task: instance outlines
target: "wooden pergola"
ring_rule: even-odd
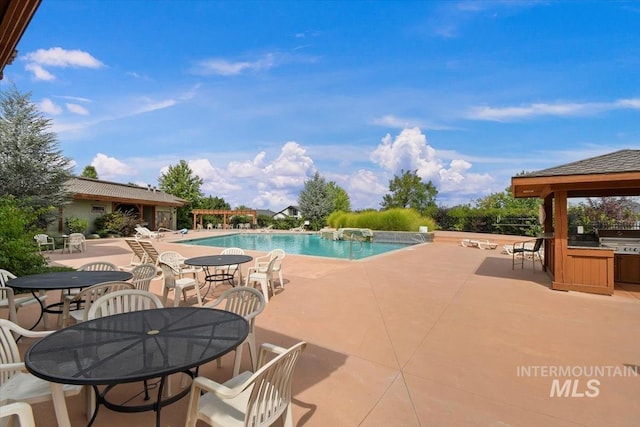
[[[203,227],[203,215],[221,215],[223,218],[223,227],[227,228],[228,223],[228,219],[232,216],[252,216],[252,223],[254,227],[257,223],[257,211],[255,210],[244,209],[240,210],[232,210],[210,209],[196,209],[192,210],[193,218],[193,226],[195,230],[198,223],[202,229]]]
[[[640,196],[640,150],[622,150],[612,153],[519,176],[512,177],[512,195],[517,198],[528,198],[535,197],[543,199],[545,243],[544,263],[546,270],[552,277],[552,288],[558,290],[571,290],[602,294],[612,295],[614,290],[614,281],[615,257],[612,249],[596,247],[569,246],[568,230],[568,198],[626,196]],[[638,274],[640,278],[640,268]]]

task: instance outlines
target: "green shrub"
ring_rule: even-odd
[[[65,227],[69,233],[83,233],[87,230],[88,226],[88,221],[86,220],[71,216],[65,219]]]
[[[94,223],[98,235],[103,238],[110,235],[123,236],[132,236],[135,232],[135,228],[138,224],[138,220],[135,214],[130,211],[123,212],[119,211],[105,214],[97,218]]]
[[[39,213],[30,207],[20,207],[16,199],[12,197],[1,197],[0,202],[0,268],[5,269],[18,276],[39,273],[46,270],[47,261],[39,252],[33,236],[39,232],[34,227],[38,217]]]
[[[333,212],[327,219],[329,226],[336,228],[367,228],[372,230],[393,231],[401,231],[418,232],[420,226],[426,226],[433,231],[436,227],[435,221],[431,218],[422,216],[416,211],[412,209],[407,209],[398,208],[386,210],[381,212],[369,210],[358,213]]]

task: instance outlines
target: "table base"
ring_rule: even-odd
[[[167,377],[162,377],[159,381],[159,385],[157,389],[157,397],[155,402],[147,404],[133,405],[126,405],[127,402],[144,393],[145,395],[144,400],[150,399],[149,390],[156,388],[155,384],[150,386],[148,381],[144,381],[144,391],[139,393],[123,403],[126,404],[117,404],[107,399],[107,394],[120,384],[108,385],[101,393],[96,385],[92,385],[96,399],[96,403],[94,412],[87,426],[89,427],[95,422],[100,404],[113,411],[124,413],[134,413],[150,411],[156,412],[156,427],[160,427],[160,417],[162,407],[167,406],[178,401],[187,395],[190,391],[190,386],[185,388],[174,395],[164,398],[162,397],[166,384]],[[196,375],[192,372],[188,370],[181,372],[192,378]]]

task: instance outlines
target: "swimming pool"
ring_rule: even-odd
[[[276,248],[283,249],[286,253],[345,259],[350,259],[351,241],[322,239],[319,235],[303,233],[298,234],[284,233],[245,233],[203,238],[183,241],[184,244],[219,247],[237,247],[247,250],[254,250],[267,252]],[[360,250],[360,242],[353,242],[353,250],[351,259],[361,259],[410,246],[410,244],[392,243],[377,243],[363,242]]]

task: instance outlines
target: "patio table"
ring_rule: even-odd
[[[173,307],[137,311],[94,319],[59,330],[33,344],[25,353],[25,365],[33,375],[51,382],[55,397],[63,401],[62,384],[92,385],[96,398],[96,406],[87,426],[92,425],[96,418],[100,404],[112,410],[130,413],[148,411],[156,411],[156,426],[160,426],[160,414],[163,407],[177,401],[189,393],[190,386],[170,396],[162,396],[168,375],[181,372],[193,379],[199,366],[222,356],[240,345],[248,335],[249,324],[242,316],[223,310],[195,307]],[[108,399],[109,392],[119,384],[145,381],[145,392],[148,392],[146,380],[159,379],[155,403],[135,404],[128,401],[117,404]],[[60,405],[57,419],[68,420],[66,405]]]
[[[62,271],[30,275],[17,277],[8,281],[6,285],[14,289],[28,290],[38,299],[41,308],[40,315],[35,324],[29,329],[34,329],[42,319],[45,313],[51,313],[62,314],[61,307],[63,303],[59,302],[45,306],[43,301],[37,298],[36,293],[40,290],[50,291],[51,290],[64,290],[87,287],[104,282],[115,281],[126,281],[133,277],[132,273],[124,271]]]
[[[211,284],[216,282],[227,281],[233,286],[235,286],[233,280],[236,274],[240,269],[240,265],[252,261],[254,257],[246,255],[227,255],[221,254],[219,255],[212,255],[190,258],[183,261],[186,265],[202,267],[205,273],[205,283]],[[230,269],[223,273],[216,273],[215,267],[223,267],[225,266],[235,266],[235,269]],[[214,268],[212,273],[209,268]]]

